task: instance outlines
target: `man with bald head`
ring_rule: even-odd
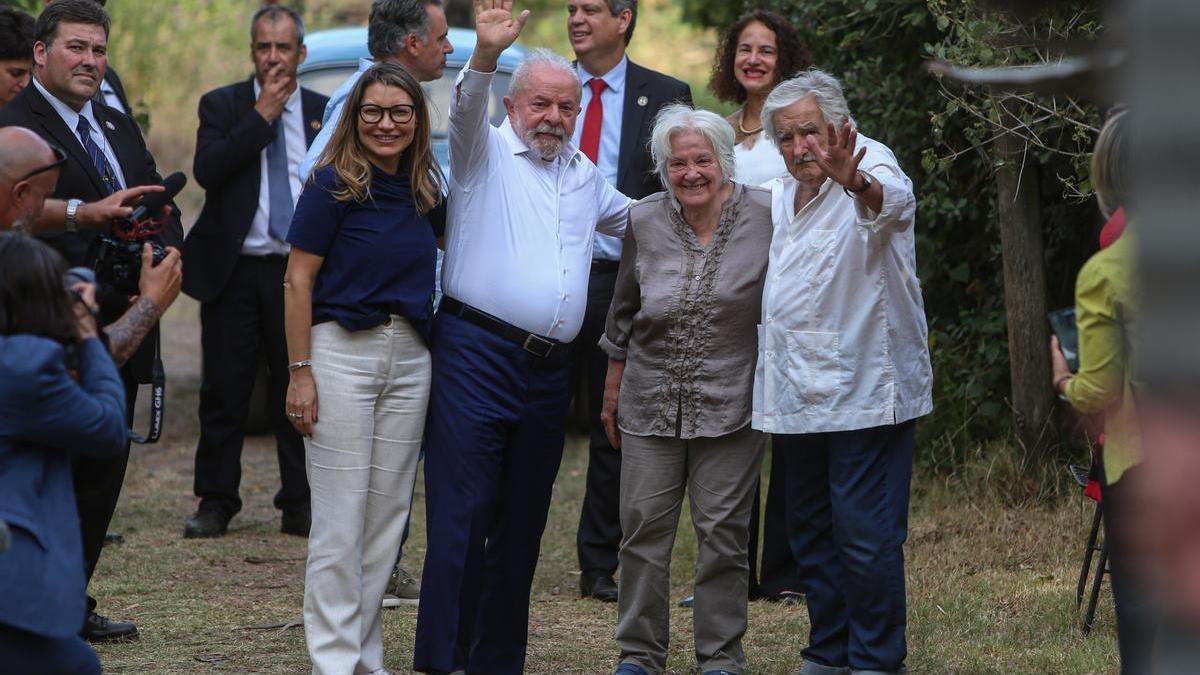
[[[630,202],[571,141],[582,93],[573,64],[553,52],[534,50],[514,73],[505,102],[508,116],[498,129],[488,123],[489,90],[500,53],[515,41],[529,14],[512,14],[512,0],[476,0],[477,41],[471,60],[454,87],[449,114],[449,207],[441,305],[433,321],[431,344],[433,375],[426,432],[427,549],[416,633],[414,669],[423,672],[486,672],[494,675],[523,673],[530,589],[563,446],[568,400],[568,347],[583,323],[594,233],[623,236]]]
[[[43,139],[31,130],[21,127],[0,127],[0,230],[13,229],[28,231],[41,213],[46,197],[54,191],[60,168],[66,158],[60,152],[56,151]]]

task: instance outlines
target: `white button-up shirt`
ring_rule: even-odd
[[[291,249],[288,244],[275,238],[270,234],[269,225],[270,197],[267,153],[269,148],[264,148],[260,153],[260,180],[258,205],[242,247],[242,254],[257,256],[288,253]],[[298,86],[286,102],[280,117],[280,133],[284,134],[291,198],[294,206],[302,188],[299,176],[299,167],[306,154],[306,143],[300,87]],[[256,79],[253,84],[256,100],[261,93],[261,86]]]
[[[586,301],[594,232],[623,236],[631,201],[607,182],[601,172],[570,142],[553,161],[544,161],[519,138],[506,119],[498,129],[489,124],[487,114],[489,87],[494,73],[480,73],[464,68],[455,86],[449,111],[450,187],[442,284],[445,294],[522,329],[562,342],[571,342],[581,327]]]
[[[814,199],[795,211],[796,180],[790,175],[771,181],[774,230],[764,291],[754,392],[752,427],[768,432],[794,434],[853,430],[896,424],[932,411],[932,378],[923,301],[915,266],[914,224],[916,204],[911,182],[887,147],[860,134],[857,142],[868,150],[859,168],[883,187],[882,210],[876,214],[844,192],[841,186],[827,178]]]

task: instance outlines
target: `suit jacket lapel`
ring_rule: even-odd
[[[254,91],[254,78],[252,74],[250,78],[234,89],[233,113],[235,119],[242,119],[243,115],[252,114],[252,110],[256,102]],[[256,154],[256,160],[253,164],[256,178],[251,184],[250,189],[252,196],[252,203],[257,207],[259,196],[261,177],[261,162]],[[255,211],[251,211],[252,218]],[[247,228],[249,228],[249,221],[247,221]]]
[[[310,147],[321,128],[325,104],[312,91],[301,89],[302,114],[306,139],[305,148]]]
[[[40,119],[41,126],[70,157],[75,162],[82,168],[98,193],[102,195],[106,192],[105,186],[78,137],[67,126],[59,114],[41,94],[37,87],[32,85],[27,87],[31,111]]]
[[[254,105],[256,101],[254,93],[254,80],[252,75],[250,79],[245,81],[234,90],[235,100],[235,106],[234,110],[235,114],[239,116],[248,113]]]
[[[632,163],[630,159],[633,153],[640,151],[637,147],[638,137],[648,106],[640,102],[646,95],[647,80],[642,76],[641,67],[629,61],[627,66],[620,146],[619,151],[617,185],[621,186],[625,182]]]

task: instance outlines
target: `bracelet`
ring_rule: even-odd
[[[869,174],[860,171],[856,174],[862,177],[864,182],[862,187],[856,190],[848,187],[849,186],[843,186],[843,192],[852,198],[855,198],[864,193],[871,187],[874,181]]]
[[[310,359],[302,359],[288,364],[289,371],[294,371],[306,367],[311,367],[312,363]]]
[[[1064,393],[1062,387],[1065,382],[1071,379],[1074,375],[1068,374],[1060,377],[1054,381],[1054,389],[1056,393]]]

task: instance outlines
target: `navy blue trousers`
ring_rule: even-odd
[[[906,610],[903,544],[906,539],[915,424],[910,421],[899,424],[845,432],[773,436],[773,451],[786,453],[786,495],[789,538],[806,596],[811,625],[809,644],[802,652],[805,661],[824,666],[870,671],[895,672],[903,668],[906,655]]]
[[[527,639],[530,590],[554,483],[562,456],[568,400],[568,368],[566,358],[550,360],[534,356],[517,345],[448,313],[437,313],[433,321],[432,346],[433,375],[425,438],[425,480],[428,540],[415,640],[414,669],[421,672],[447,672],[462,669],[474,675],[517,674],[523,672]]]
[[[78,636],[66,638],[50,638],[0,624],[0,673],[37,673],[41,675],[99,675],[102,671],[98,656],[88,643]]]

